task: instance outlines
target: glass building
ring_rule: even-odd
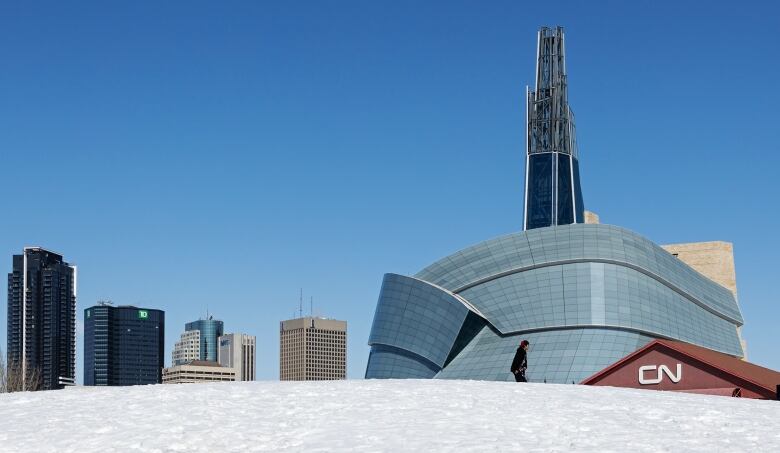
[[[39,247],[25,247],[22,255],[14,255],[12,261],[12,272],[8,274],[7,339],[7,363],[9,381],[13,383],[10,390],[42,390],[58,389],[74,383],[75,375],[75,312],[77,289],[77,268],[64,261],[63,256]]]
[[[744,323],[733,293],[697,272],[649,240],[620,227],[594,224],[576,224],[528,230],[486,241],[439,260],[412,276],[385,274],[369,339],[371,349],[365,378],[447,378],[493,380],[514,380],[508,368],[521,338],[531,342],[528,376],[530,381],[564,383],[579,382],[656,338],[679,340],[738,357],[744,356],[737,329]]]
[[[744,356],[739,330],[744,321],[733,292],[709,279],[657,245],[632,231],[616,226],[584,223],[572,113],[567,104],[563,30],[544,28],[540,31],[536,90],[528,95],[528,113],[525,221],[523,231],[482,242],[437,261],[412,276],[385,274],[369,338],[370,352],[365,378],[428,378],[515,381],[509,367],[521,339],[530,340],[528,379],[533,382],[577,383],[655,339],[679,340],[738,357]]]
[[[127,306],[113,306],[102,303],[84,310],[84,385],[93,386],[120,386],[162,383],[161,375],[164,364],[164,312],[160,310]]]
[[[200,360],[218,362],[218,338],[224,334],[224,325],[222,320],[215,320],[210,315],[209,319],[190,322],[185,325],[185,331],[200,331]]]

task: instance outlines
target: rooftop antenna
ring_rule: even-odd
[[[300,289],[299,308],[299,317],[303,318],[302,300],[302,288]]]
[[[313,296],[310,296],[310,317],[313,317]]]

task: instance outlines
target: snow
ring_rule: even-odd
[[[263,382],[169,385],[103,388],[77,387],[60,391],[0,394],[0,451],[103,452],[388,451],[582,451],[603,452],[672,451],[780,451],[780,402],[667,392],[569,385],[433,380],[354,380],[322,382]]]

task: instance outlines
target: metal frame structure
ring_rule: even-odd
[[[579,184],[577,166],[577,145],[575,135],[574,115],[568,103],[568,95],[565,59],[565,44],[563,27],[554,28],[542,27],[538,34],[536,76],[536,86],[534,91],[527,88],[526,161],[524,229],[572,223],[583,223],[581,195]],[[549,201],[546,187],[539,189],[538,183],[548,185],[546,181],[532,181],[533,175],[530,171],[533,156],[539,154],[551,154],[549,169],[550,173]],[[565,155],[568,162],[568,169],[559,167],[559,155]],[[560,187],[560,172],[569,173],[563,180],[568,182],[565,187]],[[544,197],[540,203],[530,204],[534,197]],[[560,219],[559,210],[564,210],[567,214]],[[544,220],[541,225],[537,219],[540,214]],[[529,211],[534,218],[529,218]],[[563,206],[559,206],[559,198]]]
[[[529,131],[528,154],[552,152],[557,152],[577,156],[573,114],[568,104],[564,34],[561,26],[554,29],[543,27],[539,32],[538,44],[536,78],[536,90],[528,92]]]

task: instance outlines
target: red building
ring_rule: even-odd
[[[728,355],[686,343],[668,340],[655,340],[592,376],[584,380],[582,384],[711,394],[762,399],[780,399],[778,392],[780,388],[780,372],[758,366]]]

